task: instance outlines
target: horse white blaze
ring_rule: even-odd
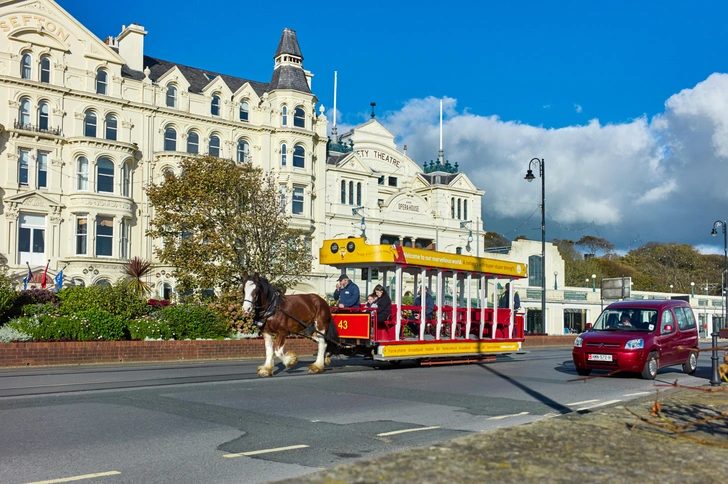
[[[253,309],[253,302],[252,300],[254,288],[256,287],[254,281],[246,281],[243,292],[243,303],[242,308],[245,315],[249,315]]]

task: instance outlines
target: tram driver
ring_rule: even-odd
[[[338,308],[350,308],[354,307],[358,308],[360,304],[360,291],[358,287],[354,282],[349,280],[348,276],[342,274],[339,278],[336,284],[336,289],[333,295],[334,300],[338,300]]]

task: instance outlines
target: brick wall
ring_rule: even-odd
[[[231,359],[251,357],[265,357],[264,341],[260,339],[239,340],[159,341],[76,342],[34,342],[0,343],[0,367],[62,365],[137,362]],[[307,339],[287,339],[285,348],[303,354],[314,354],[317,348],[315,343]]]
[[[0,343],[0,367],[37,366],[90,364],[107,364],[111,363],[229,359],[246,358],[261,358],[265,356],[264,340],[260,339],[237,340],[163,341],[74,342],[54,342],[50,343],[38,342]],[[523,344],[523,349],[551,346],[572,346],[576,335],[551,336],[541,335],[527,335]],[[287,339],[285,348],[301,354],[315,354],[317,347],[313,341],[306,339]]]

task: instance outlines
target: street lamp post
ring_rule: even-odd
[[[596,274],[592,274],[591,279],[592,277],[592,284],[593,292],[596,292],[595,286]]]
[[[670,289],[670,294],[672,294],[673,288],[673,284],[671,284],[669,285]]]
[[[719,386],[721,383],[718,373],[718,352],[717,348],[718,344],[718,334],[715,320],[713,320],[713,330],[711,335],[712,339],[712,344],[711,365],[712,367],[710,383],[711,386]],[[728,237],[726,233],[726,221],[715,221],[710,235],[716,236],[718,234],[717,227],[721,227],[724,238],[724,274],[728,267]],[[725,291],[725,281],[722,285],[722,294],[725,294],[725,300],[723,304],[724,310],[728,309],[728,292]]]
[[[694,298],[695,296],[695,283],[693,282],[691,282],[691,298]]]
[[[554,290],[558,290],[558,285],[557,281],[558,275],[558,271],[554,271]]]
[[[541,297],[542,319],[543,329],[546,333],[546,272],[545,249],[545,174],[544,159],[532,158],[529,163],[526,176],[524,177],[528,182],[532,182],[535,178],[531,167],[534,163],[538,165],[539,169],[539,175],[542,181],[542,189],[541,212],[542,216],[541,231],[542,242],[541,261],[541,290],[542,292]]]
[[[585,286],[588,290],[589,284],[589,278],[586,278],[585,281]]]

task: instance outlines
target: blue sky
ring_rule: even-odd
[[[107,3],[67,0],[59,3],[100,38],[120,33],[122,24],[141,23],[149,32],[144,43],[147,55],[267,83],[271,76],[275,49],[284,26],[296,30],[305,59],[304,67],[314,73],[313,90],[329,113],[333,103],[333,71],[339,71],[338,122],[345,127],[367,121],[372,100],[379,118],[408,148],[408,154],[420,164],[437,156],[438,99],[446,98],[445,153],[487,193],[483,199],[483,229],[539,239],[540,183],[527,184],[522,180],[531,157],[545,157],[547,170],[547,237],[578,239],[583,235],[602,235],[623,251],[650,241],[689,243],[713,252],[722,242],[709,237],[713,221],[728,218],[728,75],[728,35],[724,35],[728,1],[489,1],[446,4],[441,2],[243,2],[223,0],[210,4],[182,1],[173,4],[140,0]]]

